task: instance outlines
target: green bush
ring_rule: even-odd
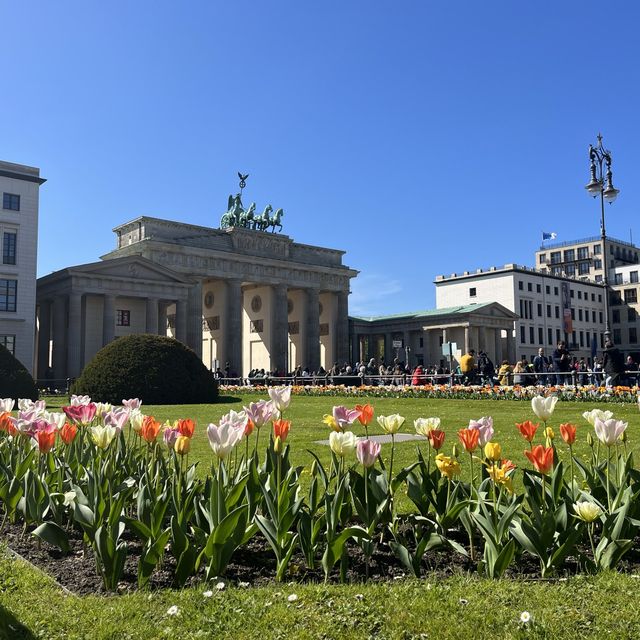
[[[146,404],[191,404],[215,402],[218,396],[217,382],[212,374],[193,351],[180,342],[170,338],[145,334],[118,338],[98,352],[72,386],[72,393],[90,395],[95,401],[119,403],[124,399],[138,397]]]
[[[38,391],[34,380],[22,363],[18,360],[2,345],[0,345],[0,398],[28,398],[32,400],[37,400],[38,396]]]

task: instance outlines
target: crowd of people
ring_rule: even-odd
[[[506,360],[494,364],[485,351],[472,350],[461,356],[453,372],[442,362],[438,365],[418,365],[412,368],[397,358],[388,364],[373,358],[366,362],[335,364],[327,371],[322,367],[315,371],[299,366],[287,373],[262,369],[252,369],[246,378],[238,378],[227,364],[224,370],[217,369],[216,376],[227,383],[232,382],[247,385],[280,384],[285,380],[298,384],[332,384],[349,386],[372,385],[403,385],[445,384],[521,386],[538,385],[580,385],[631,386],[638,385],[640,379],[639,366],[631,355],[625,358],[620,350],[607,340],[601,357],[595,357],[593,361],[572,356],[565,343],[561,340],[549,356],[542,347],[531,360],[524,356],[514,364]]]

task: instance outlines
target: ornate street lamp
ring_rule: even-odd
[[[611,152],[603,147],[601,134],[597,134],[598,143],[596,147],[589,145],[590,170],[591,180],[585,187],[590,195],[595,198],[599,195],[601,203],[601,237],[603,261],[603,284],[604,292],[605,328],[604,335],[605,339],[610,337],[609,312],[609,295],[607,275],[607,264],[608,258],[606,247],[605,211],[604,202],[613,203],[618,196],[619,190],[613,187],[611,164]]]

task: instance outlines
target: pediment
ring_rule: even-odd
[[[137,281],[154,282],[170,282],[189,283],[188,279],[170,269],[138,256],[116,258],[70,268],[70,272],[76,275],[86,275],[123,278]]]

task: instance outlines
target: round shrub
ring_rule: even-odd
[[[217,382],[213,375],[193,351],[180,342],[171,338],[145,334],[121,337],[101,349],[87,365],[72,387],[72,393],[89,395],[96,401],[118,404],[124,399],[138,397],[146,404],[190,404],[215,402],[218,395]]]
[[[0,345],[0,398],[28,398],[32,400],[37,400],[38,396],[38,391],[34,380],[22,363],[18,360],[2,345]]]

